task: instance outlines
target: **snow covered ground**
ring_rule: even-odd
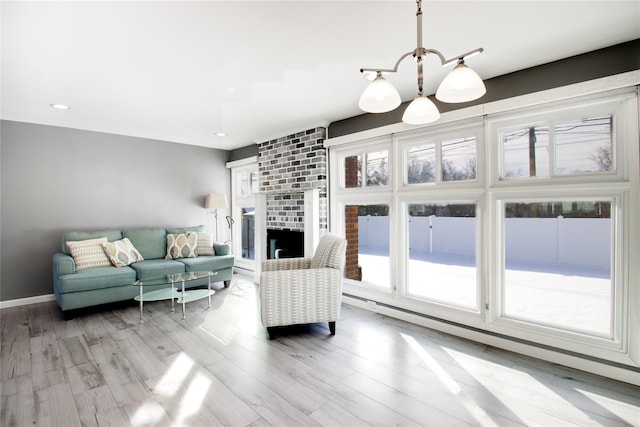
[[[609,336],[611,332],[611,311],[613,296],[610,274],[608,270],[545,264],[507,263],[505,274],[504,310],[505,316],[581,331]],[[466,307],[475,307],[477,303],[477,285],[475,261],[473,257],[442,254],[431,255],[422,253],[408,260],[408,295],[424,298]],[[385,287],[389,286],[390,261],[388,256],[379,250],[361,246],[359,260],[363,275],[363,281]]]

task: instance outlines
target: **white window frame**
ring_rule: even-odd
[[[256,173],[256,179],[259,179],[257,157],[250,157],[250,158],[227,163],[227,168],[231,169],[231,215],[234,220],[232,237],[233,237],[232,245],[235,258],[235,266],[250,271],[255,271],[258,258],[259,230],[259,222],[257,217],[254,231],[256,235],[254,239],[255,247],[255,259],[251,260],[242,257],[241,245],[242,223],[242,209],[246,207],[251,207],[256,208],[256,194],[252,192],[250,178],[248,180],[249,193],[246,196],[241,194],[238,181],[241,174],[246,173]]]
[[[511,349],[517,349],[548,360],[561,361],[569,357],[577,367],[607,375],[629,377],[629,372],[610,366],[602,368],[597,361],[554,353],[551,348],[558,348],[576,355],[581,354],[619,364],[640,367],[640,264],[640,232],[639,113],[637,87],[640,82],[640,70],[620,75],[444,113],[439,124],[417,128],[402,124],[396,124],[327,140],[325,144],[329,149],[331,218],[332,231],[342,233],[342,220],[338,214],[348,199],[348,204],[366,202],[358,197],[355,203],[353,189],[340,189],[334,179],[338,156],[357,145],[359,151],[370,141],[393,137],[393,185],[383,197],[392,200],[389,211],[394,213],[391,225],[392,280],[403,287],[406,268],[405,262],[397,262],[406,246],[405,213],[407,204],[428,201],[442,201],[449,194],[455,201],[475,193],[478,200],[478,214],[482,219],[479,228],[481,276],[481,312],[474,316],[430,306],[428,311],[423,307],[402,301],[399,285],[390,295],[380,295],[364,292],[345,284],[345,292],[361,300],[369,299],[399,308],[398,317],[406,316],[403,308],[425,314],[425,321],[412,315],[413,319],[433,327],[471,337],[479,334],[429,320],[434,317],[486,331],[490,335],[482,335],[482,340]],[[502,245],[500,203],[506,200],[521,200],[525,195],[538,199],[611,198],[617,202],[612,205],[614,252],[618,259],[611,269],[616,281],[614,335],[611,339],[521,325],[500,316],[499,304],[502,268],[496,260],[500,260]],[[569,119],[577,118],[571,111],[601,111],[602,105],[615,104],[614,127],[615,173],[593,173],[539,177],[535,179],[500,179],[502,156],[497,130],[509,121],[514,122],[537,114],[562,116],[566,110]],[[470,120],[484,120],[484,134],[477,144],[478,167],[475,187],[468,182],[444,182],[438,187],[431,183],[406,185],[404,167],[406,162],[402,141],[409,141],[422,131],[428,134],[440,132],[450,123],[455,127],[466,126]],[[516,339],[513,343],[498,336],[510,336]],[[526,342],[537,343],[543,347],[532,347]]]

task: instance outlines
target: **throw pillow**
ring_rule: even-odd
[[[197,256],[197,245],[198,233],[194,232],[188,232],[181,234],[167,234],[167,253],[164,259],[194,258]]]
[[[197,235],[197,255],[201,256],[202,255],[211,255],[211,256],[215,255],[215,251],[213,247],[214,238],[212,233],[198,232]]]
[[[67,241],[66,243],[70,253],[75,262],[77,271],[85,269],[110,266],[111,264],[102,247],[102,243],[107,241],[106,237],[77,241]]]
[[[120,240],[112,242],[103,242],[102,247],[112,264],[116,267],[122,267],[127,266],[135,262],[145,260],[127,237]]]

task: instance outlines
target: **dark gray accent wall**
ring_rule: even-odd
[[[212,227],[210,215],[203,207],[206,193],[230,192],[229,172],[225,166],[229,152],[225,151],[168,142],[65,128],[7,121],[2,121],[0,135],[1,179],[0,254],[0,300],[4,301],[34,296],[52,294],[52,255],[61,249],[61,234],[70,230],[83,230],[190,226],[202,224]]]
[[[640,69],[640,39],[638,39],[591,52],[489,79],[484,81],[488,92],[479,99],[469,103],[451,104],[439,102],[434,96],[430,97],[442,113],[470,106],[509,98],[613,75]],[[332,138],[401,122],[404,111],[411,101],[407,101],[391,112],[379,114],[365,114],[333,122],[329,126],[328,137]]]
[[[258,156],[258,152],[259,152],[257,144],[254,144],[236,149],[230,151],[229,156],[229,161],[234,161],[249,158],[254,156]]]

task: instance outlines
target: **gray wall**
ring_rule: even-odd
[[[229,173],[225,166],[229,152],[225,151],[174,143],[72,129],[7,121],[2,121],[0,145],[1,171],[0,260],[0,300],[4,301],[53,293],[51,256],[60,249],[62,233],[69,230],[116,228],[188,226],[202,224],[212,227],[210,215],[203,207],[206,194],[213,192],[230,193]]]

